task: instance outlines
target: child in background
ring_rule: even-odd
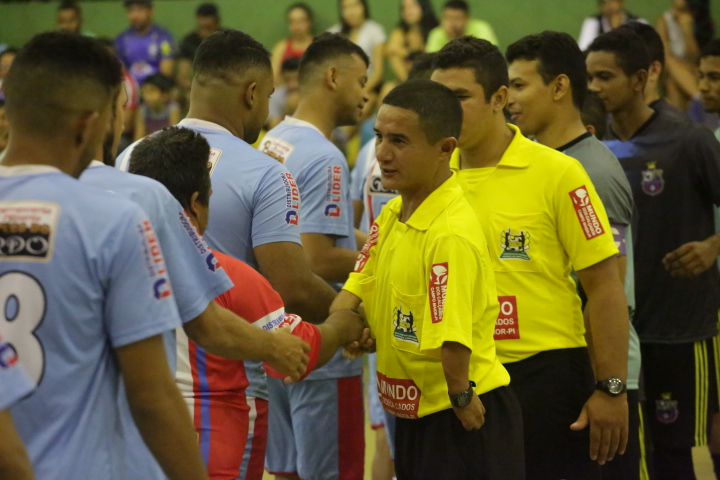
[[[172,99],[172,91],[175,85],[173,81],[161,74],[154,74],[145,79],[141,86],[142,103],[136,114],[135,140],[141,139],[146,136],[167,127],[176,125],[180,119],[180,112],[179,105]]]

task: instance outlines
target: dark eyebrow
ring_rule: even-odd
[[[404,140],[409,141],[409,136],[408,138],[405,134],[397,133],[392,133],[392,132],[382,136],[400,139]],[[378,131],[379,130],[375,128],[374,130],[375,134],[379,134],[382,135],[382,133]]]
[[[469,92],[470,91],[464,88],[457,88],[459,89],[454,89],[453,92],[455,95],[468,94]]]

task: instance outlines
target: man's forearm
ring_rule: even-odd
[[[587,312],[589,319],[590,335],[595,362],[595,372],[597,380],[602,380],[612,377],[618,377],[624,381],[627,381],[627,372],[629,333],[629,322],[626,298],[620,282],[607,282],[599,285],[591,292],[586,290],[588,297]]]
[[[469,370],[471,350],[462,344],[455,342],[444,342],[441,348],[441,360],[449,394],[454,394],[466,391],[469,387]]]
[[[334,247],[322,252],[318,252],[310,258],[311,267],[315,273],[327,282],[332,283],[342,283],[346,281],[349,275],[354,269],[359,253],[358,251],[339,247]]]
[[[314,274],[310,276],[308,283],[304,284],[302,288],[297,288],[296,294],[287,299],[283,296],[286,311],[298,315],[304,320],[314,324],[320,324],[326,319],[330,306],[337,295],[337,293],[328,283],[318,276]]]
[[[4,479],[23,480],[32,480],[34,477],[30,461],[20,438],[15,429],[12,418],[8,410],[0,413],[0,431],[3,435],[0,439],[0,478]]]

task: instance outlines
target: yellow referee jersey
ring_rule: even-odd
[[[403,200],[399,197],[389,202],[372,226],[368,240],[359,257],[355,273],[351,274],[344,288],[362,299],[377,348],[377,385],[383,407],[400,418],[416,418],[451,408],[441,360],[441,348],[444,342],[458,342],[471,349],[470,378],[477,384],[476,393],[481,394],[509,383],[509,375],[496,357],[493,333],[499,308],[494,277],[486,243],[478,220],[454,175],[425,200],[404,224],[399,221]]]
[[[604,207],[583,167],[577,160],[525,138],[515,126],[509,125],[515,134],[509,147],[496,167],[459,169],[459,150],[452,156],[451,167],[458,175],[458,180],[481,222],[487,240],[496,278],[500,307],[495,333],[498,355],[503,363],[519,361],[543,351],[586,346],[584,323],[575,283],[570,274],[573,269],[582,270],[618,253]]]

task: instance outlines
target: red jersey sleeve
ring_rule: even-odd
[[[322,338],[321,333],[317,326],[303,321],[299,316],[291,314],[285,314],[285,320],[275,328],[278,329],[286,326],[290,326],[292,334],[300,338],[310,345],[309,361],[307,365],[306,373],[299,379],[302,380],[306,377],[313,371],[318,360],[322,342]],[[281,379],[286,376],[280,374],[271,367],[265,363],[264,367],[268,375]]]

